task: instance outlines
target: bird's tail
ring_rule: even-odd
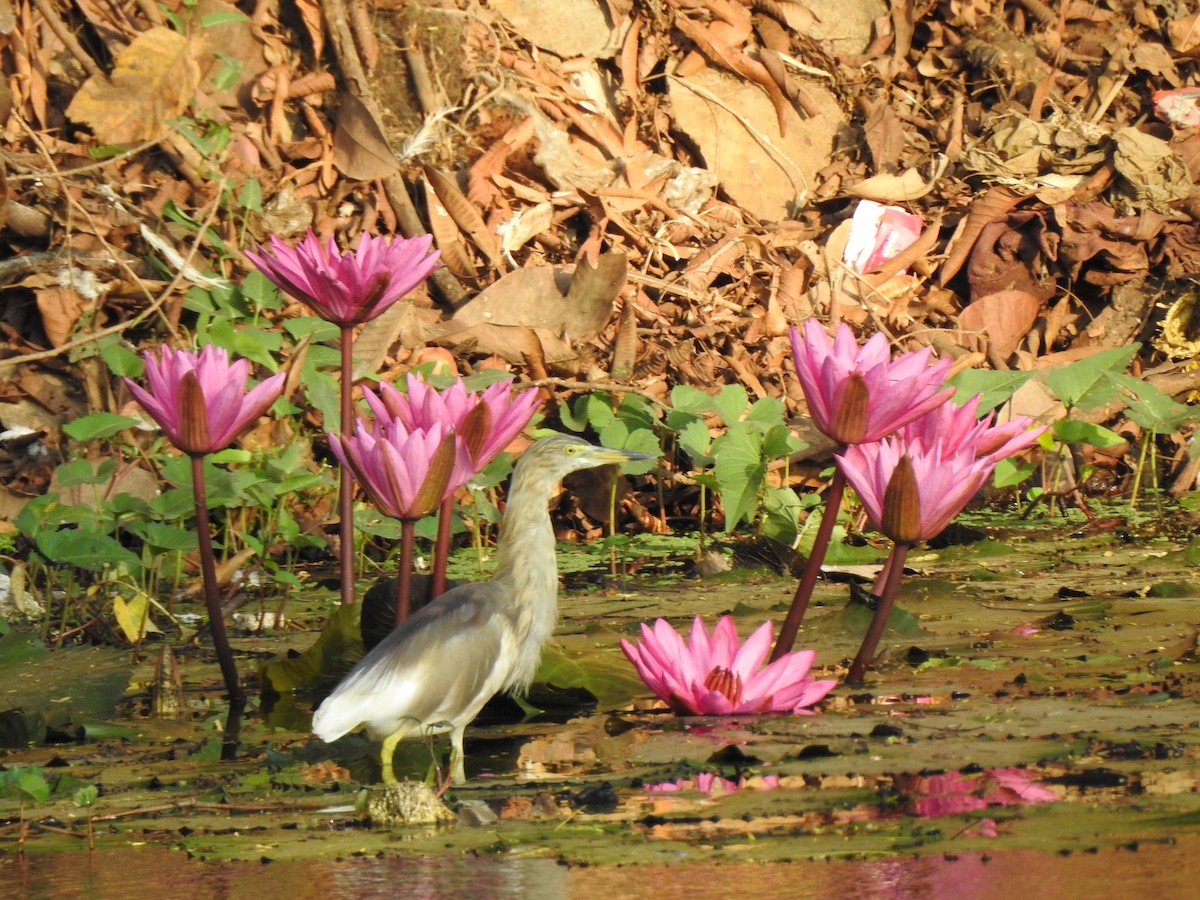
[[[326,742],[332,742],[348,733],[359,725],[362,720],[356,711],[348,712],[346,703],[337,703],[338,694],[335,690],[318,708],[314,713],[312,721],[312,731],[317,737]]]

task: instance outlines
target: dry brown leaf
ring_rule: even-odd
[[[787,136],[789,113],[792,109],[780,87],[763,64],[723,42],[711,30],[703,28],[685,17],[676,17],[676,25],[712,61],[762,87],[767,94],[775,110],[779,135]]]
[[[670,91],[676,127],[698,146],[707,169],[717,176],[729,198],[759,218],[772,221],[784,220],[796,204],[805,202],[812,193],[812,176],[827,166],[836,135],[846,122],[837,98],[819,85],[812,85],[809,94],[821,111],[819,116],[804,120],[789,106],[785,112],[791,125],[787,137],[779,137],[770,123],[775,110],[761,90],[743,80],[707,68],[686,79],[670,79]]]
[[[848,187],[845,192],[848,195],[885,203],[908,201],[918,199],[930,193],[945,170],[948,162],[944,156],[939,159],[934,171],[928,179],[915,169],[909,169],[899,175],[884,173],[873,176]]]
[[[422,324],[411,301],[406,300],[394,304],[382,314],[364,325],[355,339],[353,347],[355,380],[378,371],[384,359],[399,338],[405,347],[414,348],[424,345],[424,336]]]
[[[379,122],[362,101],[347,92],[341,95],[333,149],[333,160],[338,169],[351,179],[367,181],[386,177],[394,173],[398,167],[398,163]]]
[[[1200,12],[1196,12],[1179,19],[1172,20],[1167,25],[1167,34],[1174,50],[1181,54],[1193,52],[1200,47]]]
[[[609,58],[619,51],[624,34],[629,22],[627,17],[616,13],[612,6],[592,0],[491,0],[489,7],[504,16],[524,39],[561,57]]]
[[[80,316],[91,305],[77,292],[69,288],[53,287],[36,291],[36,300],[45,332],[52,346],[60,346],[70,340]]]
[[[947,246],[947,257],[938,275],[938,284],[943,287],[956,275],[966,261],[983,228],[991,222],[1006,214],[1025,198],[1004,187],[993,187],[973,202],[967,215]]]
[[[425,177],[442,205],[459,228],[467,234],[493,265],[503,267],[498,238],[489,228],[476,208],[459,189],[454,180],[430,166],[424,166]]]
[[[987,336],[990,356],[993,360],[1006,360],[1017,348],[1035,322],[1042,306],[1040,299],[1025,290],[1007,290],[994,293],[973,301],[960,312],[958,318],[959,324],[964,330],[978,332]]]
[[[426,180],[423,184],[426,200],[427,217],[430,231],[434,238],[435,244],[441,253],[441,258],[451,273],[457,277],[474,279],[478,273],[464,243],[460,240],[461,233],[453,218],[436,194],[431,184]]]
[[[318,60],[322,58],[325,37],[322,10],[319,0],[294,0],[295,8],[299,13],[312,47],[312,58]]]
[[[602,255],[595,271],[582,262],[577,268],[575,277],[564,267],[541,266],[521,269],[508,273],[462,306],[450,321],[459,328],[480,324],[507,325],[545,329],[554,334],[566,334],[577,338],[596,333],[606,325],[612,316],[613,302],[624,280],[625,257],[618,254]]]
[[[557,336],[547,329],[492,324],[484,322],[466,327],[456,327],[452,321],[442,327],[440,332],[431,333],[429,339],[443,345],[453,347],[460,353],[494,354],[509,363],[530,366],[530,377],[535,380],[547,376],[546,365],[553,365],[559,368],[567,366],[574,372],[578,367],[569,365],[578,359],[579,353],[571,343]]]
[[[203,50],[201,39],[188,37],[165,27],[152,27],[139,35],[118,55],[113,72],[107,78],[94,76],[88,79],[76,94],[67,109],[67,117],[88,125],[100,142],[107,144],[125,144],[149,140],[160,136],[168,130],[168,120],[181,115],[193,98],[200,76],[197,58]]]

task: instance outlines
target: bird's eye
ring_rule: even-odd
[[[578,451],[578,447],[571,445],[568,446],[563,449],[569,455],[575,455]]]

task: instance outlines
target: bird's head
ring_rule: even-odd
[[[541,438],[530,446],[519,459],[514,474],[514,480],[530,478],[557,482],[565,475],[576,470],[630,461],[651,459],[654,455],[635,451],[616,450],[593,445],[575,436],[558,434]]]

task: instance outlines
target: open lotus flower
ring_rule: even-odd
[[[271,406],[281,393],[287,373],[273,375],[247,392],[249,362],[243,358],[231,363],[225,349],[209,344],[196,353],[163,345],[157,357],[150,350],[145,353],[146,389],[126,377],[124,382],[134,397],[153,418],[176,447],[190,455],[201,455],[225,448]]]
[[[642,640],[635,644],[622,639],[621,648],[646,684],[679,715],[721,715],[778,712],[812,714],[810,708],[836,686],[836,680],[813,680],[808,674],[816,653],[810,650],[789,653],[763,668],[772,640],[772,623],[765,622],[741,644],[731,617],[723,616],[709,635],[700,617],[694,618],[688,643],[661,617],[652,626],[641,624]]]
[[[982,395],[976,395],[961,407],[947,402],[901,428],[899,434],[910,445],[919,444],[928,448],[938,444],[944,457],[956,457],[969,445],[977,457],[988,457],[994,463],[1011,456],[1033,445],[1045,430],[1046,426],[1031,428],[1033,421],[1030,417],[1018,416],[1000,425],[992,425],[993,413],[978,419],[977,410]]]
[[[452,429],[438,422],[427,429],[408,430],[399,420],[376,422],[371,426],[359,418],[354,435],[328,434],[331,449],[341,464],[351,469],[381,512],[400,520],[414,521],[430,514],[443,500],[464,484],[475,472],[466,444],[458,439]]]
[[[369,390],[364,390],[364,397],[378,419],[393,418],[400,420],[410,430],[429,427],[435,423],[442,423],[454,428],[467,443],[475,467],[478,471],[504,450],[529,422],[540,403],[539,391],[529,390],[513,396],[510,390],[511,381],[496,381],[481,392],[468,392],[460,378],[448,388],[440,392],[410,372],[406,377],[406,393],[385,382],[380,384],[377,395]]]
[[[342,253],[330,236],[324,243],[311,231],[293,247],[273,235],[268,246],[245,252],[250,261],[282,290],[305,303],[323,319],[343,327],[353,326],[377,317],[441,266],[438,251],[430,251],[432,236],[424,235],[408,239],[398,238],[389,239],[364,233],[355,251]]]
[[[890,437],[877,442],[849,446],[836,456],[837,465],[860,498],[874,527],[897,543],[909,544],[934,537],[941,532],[984,484],[996,464],[991,456],[977,456],[976,447],[969,442],[961,444],[955,454],[945,454],[940,438],[928,447],[919,441],[910,444],[901,437]]]
[[[832,342],[814,317],[804,323],[803,336],[797,328],[789,329],[795,366],[813,421],[824,434],[844,445],[878,440],[946,402],[954,392],[942,388],[952,361],[948,359],[932,362],[929,348],[902,354],[892,361],[887,339],[878,332],[860,347],[848,325],[841,323]]]

